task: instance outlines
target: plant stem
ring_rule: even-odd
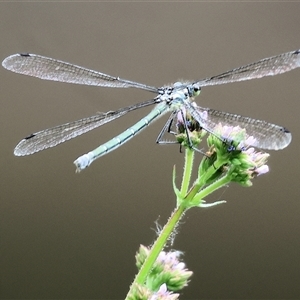
[[[229,183],[231,180],[230,176],[226,175],[225,175],[211,184],[206,187],[205,189],[201,190],[198,194],[194,196],[193,201],[197,202],[200,201],[207,196],[218,189]]]
[[[154,263],[156,260],[159,254],[163,249],[166,244],[168,239],[178,223],[180,219],[183,215],[186,209],[182,206],[178,206],[174,211],[169,219],[167,223],[161,231],[159,236],[153,245],[149,254],[139,272],[136,276],[125,299],[128,300],[136,284],[141,285],[145,283],[147,276],[152,268]]]
[[[213,184],[211,188],[208,187],[199,193],[199,189],[205,184],[206,180],[210,178],[222,164],[221,162],[217,162],[212,166],[203,174],[204,178],[199,177],[198,181],[188,193],[190,183],[194,157],[194,150],[186,147],[185,152],[185,162],[183,175],[181,189],[177,195],[177,206],[166,224],[160,233],[157,239],[153,245],[146,259],[135,278],[125,299],[126,300],[133,299],[137,285],[144,285],[149,274],[158,256],[164,248],[167,242],[186,210],[192,206],[188,204],[196,197],[201,200],[204,196],[210,193],[215,189],[227,183],[227,179],[225,176]],[[173,181],[175,177],[175,172],[173,175]]]
[[[181,195],[186,195],[188,191],[192,171],[194,156],[194,150],[189,148],[186,148],[185,151],[185,161],[184,170],[181,188]]]
[[[193,186],[190,191],[186,194],[185,198],[188,202],[189,201],[195,197],[195,196],[199,191],[206,183],[209,179],[217,170],[218,168],[222,166],[223,162],[224,161],[221,161],[217,160],[214,164],[207,169],[204,173],[198,176],[198,179]]]

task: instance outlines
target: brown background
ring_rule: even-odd
[[[137,111],[109,125],[55,148],[24,158],[13,157],[13,149],[20,139],[32,132],[94,114],[98,111],[107,111],[149,99],[153,94],[132,89],[122,90],[71,85],[44,81],[12,73],[0,68],[1,106],[0,113],[1,131],[0,180],[1,188],[0,215],[1,261],[1,298],[10,299],[123,299],[136,272],[134,256],[140,242],[147,245],[155,241],[154,221],[164,224],[174,206],[174,197],[171,181],[172,167],[176,164],[179,178],[182,167],[183,157],[176,146],[160,146],[155,144],[156,137],[164,123],[162,118],[124,146],[99,160],[81,174],[75,174],[73,160],[111,138],[145,115],[150,109]],[[0,59],[17,52],[30,52],[57,58],[131,80],[157,86],[183,79],[201,79],[259,59],[300,48],[299,14],[300,3],[278,3],[99,3],[0,3]],[[205,88],[197,101],[200,105],[242,114],[284,125],[293,132],[293,141],[286,150],[271,153],[269,174],[256,179],[252,188],[243,188],[235,184],[212,195],[208,200],[226,199],[228,204],[211,209],[193,209],[187,213],[181,225],[173,247],[184,252],[184,260],[194,273],[189,287],[184,290],[181,299],[300,298],[300,251],[299,146],[300,142],[299,125],[300,69],[284,75],[231,85]]]

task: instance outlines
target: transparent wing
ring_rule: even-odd
[[[120,88],[127,88],[132,87],[142,89],[153,92],[158,92],[158,88],[149,86],[139,83],[115,77],[102,73],[65,62],[58,60],[34,54],[15,54],[3,59],[2,66],[7,69],[14,72],[40,78],[42,79],[69,83],[89,85]]]
[[[247,135],[252,136],[256,139],[252,142],[250,146],[259,147],[257,148],[272,150],[277,150],[282,149],[288,146],[291,141],[292,137],[290,132],[286,128],[261,120],[254,119],[246,117],[240,115],[223,112],[208,108],[202,108],[198,106],[196,109],[197,113],[198,114],[192,113],[193,117],[199,122],[201,126],[209,132],[215,133],[215,126],[222,123],[222,126],[239,126],[246,129]]]
[[[228,71],[219,75],[208,78],[195,82],[197,84],[201,87],[210,86],[229,83],[242,81],[259,78],[266,76],[271,76],[287,72],[300,66],[300,50],[296,50],[260,60],[256,62]]]
[[[116,119],[120,117],[133,110],[143,107],[151,105],[156,103],[155,99],[151,99],[151,100],[127,107],[120,109],[116,111],[105,113],[100,113],[96,115],[60,125],[47,129],[34,133],[26,137],[18,143],[14,150],[14,154],[17,156],[22,156],[32,154],[37,152],[57,145],[87,132],[93,129],[103,125]]]

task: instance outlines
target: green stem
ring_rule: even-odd
[[[140,285],[144,284],[150,271],[152,268],[159,254],[163,249],[167,242],[170,236],[176,227],[180,219],[183,215],[186,210],[185,206],[180,204],[177,199],[177,208],[173,212],[171,216],[166,224],[162,230],[159,236],[153,245],[150,252],[143,265],[136,276],[125,299],[126,300],[132,295],[136,285]],[[192,171],[194,156],[194,152],[192,149],[186,148],[185,153],[185,161],[183,177],[182,181],[180,194],[185,196],[189,188]]]
[[[154,263],[156,260],[159,254],[163,249],[168,239],[178,223],[180,219],[183,215],[186,209],[182,206],[178,206],[174,211],[169,219],[167,223],[164,227],[159,236],[153,245],[149,254],[139,272],[136,276],[125,299],[126,300],[131,299],[129,298],[133,293],[133,291],[136,285],[137,284],[141,285],[145,283],[147,276],[152,268]]]
[[[194,152],[192,149],[186,148],[185,153],[185,162],[181,190],[177,193],[177,197],[182,199],[177,199],[177,206],[166,224],[160,233],[157,239],[153,245],[149,254],[135,278],[125,299],[126,300],[132,299],[136,286],[145,284],[147,277],[153,266],[159,254],[160,254],[184,213],[190,207],[189,202],[194,200],[195,196],[201,200],[206,195],[230,181],[225,176],[199,193],[200,187],[202,187],[205,183],[217,170],[224,162],[216,161],[213,166],[209,167],[203,178],[201,176],[189,193],[188,191],[191,178],[194,156]]]
[[[185,199],[189,201],[190,200],[194,198],[195,196],[199,191],[214,174],[224,163],[224,161],[222,160],[218,160],[214,162],[214,164],[209,167],[203,174],[199,174],[198,179],[191,189],[187,195],[186,193]]]
[[[193,201],[193,202],[197,203],[216,190],[231,182],[231,177],[227,175],[226,175],[222,177],[209,185],[204,189],[199,192],[198,194],[194,196]]]
[[[181,188],[181,195],[186,195],[189,187],[192,171],[194,156],[194,150],[187,147],[185,150],[185,161],[184,170]]]

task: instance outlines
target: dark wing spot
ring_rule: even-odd
[[[31,134],[23,139],[27,140],[30,139],[36,136],[35,134]]]
[[[281,127],[283,128],[279,129],[285,133],[290,133],[290,132],[287,128]]]
[[[18,55],[26,57],[30,57],[30,54],[28,53],[21,53]]]

